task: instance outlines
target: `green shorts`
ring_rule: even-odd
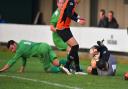
[[[48,66],[49,67],[44,68],[45,72],[57,73],[61,71],[60,67],[59,66],[55,66],[52,64]],[[64,59],[60,59],[59,62],[61,65],[65,65],[66,64],[66,60]]]
[[[54,59],[55,60],[57,57],[55,53],[51,47],[52,46],[50,46],[46,43],[42,43],[44,44],[41,44],[37,47],[39,47],[38,50],[35,51],[38,51],[38,55],[40,59],[43,64],[44,68],[46,68],[50,67]]]
[[[52,37],[53,35],[53,41],[56,47],[60,50],[64,50],[65,51],[66,50],[68,46],[57,33],[58,32],[53,32]]]

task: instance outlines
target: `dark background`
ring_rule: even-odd
[[[34,20],[34,18],[38,10],[38,5],[39,7],[38,3],[39,5],[39,0],[0,0],[0,15],[1,15],[3,19],[5,19],[7,23],[13,23],[28,24],[32,24]]]

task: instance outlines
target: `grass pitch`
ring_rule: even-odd
[[[27,62],[26,69],[25,73],[21,73],[17,72],[20,67],[22,61],[20,60],[18,60],[16,64],[9,69],[10,70],[4,73],[0,73],[0,89],[128,89],[128,81],[123,80],[123,76],[124,72],[128,71],[128,61],[125,62],[121,59],[119,59],[117,68],[117,72],[116,76],[112,77],[102,76],[103,77],[99,76],[87,75],[86,76],[74,75],[69,76],[63,73],[46,73],[43,71],[42,64],[39,59],[34,58],[30,58]],[[10,53],[5,51],[1,51],[0,54],[0,69],[13,55]],[[80,62],[83,68],[86,69],[86,68],[89,64],[89,60],[83,57],[82,56],[82,60],[80,60]]]

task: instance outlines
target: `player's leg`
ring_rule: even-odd
[[[112,75],[113,77],[116,73],[116,65],[117,65],[115,57],[112,55],[110,55],[108,62],[109,66],[108,71],[108,75]]]
[[[52,33],[53,37],[53,41],[55,45],[59,50],[66,51],[68,49],[68,45],[62,40],[62,38],[55,32]]]
[[[66,69],[69,69],[69,67],[73,61],[74,61],[76,69],[76,71],[80,71],[79,63],[79,59],[78,52],[79,46],[77,42],[73,36],[69,28],[62,30],[57,30],[57,32],[61,38],[62,38],[64,42],[68,42],[67,43],[71,48],[70,52],[69,53],[68,59],[65,66]]]
[[[45,58],[47,61],[43,64],[47,66],[44,66],[44,70],[47,72],[56,73],[60,72],[61,70],[59,66],[60,66],[59,61],[56,56],[55,52],[50,48],[52,47],[49,47],[49,51],[46,55]]]
[[[47,72],[53,73],[57,73],[61,71],[60,67],[52,65],[46,69],[44,70]]]
[[[65,65],[67,60],[68,59],[59,59],[59,64],[61,65]]]
[[[61,71],[60,68],[61,68],[61,64],[63,64],[64,63],[65,65],[65,61],[63,60],[58,61],[60,60],[58,60],[56,55],[54,51],[53,51],[51,47],[49,47],[49,59],[47,59],[51,62],[52,66],[53,67],[49,67],[48,70],[48,71],[55,72],[53,73]],[[69,74],[70,74],[70,73],[69,72]]]
[[[116,72],[116,60],[111,54],[108,61],[108,70],[105,70],[97,69],[98,73],[98,75],[105,76],[114,76]]]
[[[75,64],[76,70],[77,72],[80,71],[80,66],[79,66],[79,56],[78,55],[79,46],[77,42],[74,37],[71,37],[67,42],[70,45],[71,49],[69,53],[69,58],[68,58],[69,60],[73,60]],[[67,63],[68,63],[68,62]],[[68,65],[68,64],[67,64]],[[65,66],[66,66],[66,65]]]
[[[67,53],[68,53],[66,57],[68,57],[70,51],[70,47],[66,44],[68,43],[65,43],[62,39],[57,33],[58,32],[54,32],[52,33],[53,39],[53,41],[55,45],[59,50],[63,51],[67,51]]]
[[[56,59],[57,57],[55,53],[52,49],[51,46],[50,47],[47,43],[44,43],[40,44],[40,45],[38,49],[38,55],[39,53],[41,57],[41,61],[43,64],[44,70],[47,72],[59,72],[60,70],[59,66],[58,68],[59,64],[59,61]],[[56,66],[53,66],[54,65]]]
[[[61,70],[60,66],[63,65],[67,64],[66,63],[66,61],[67,60],[63,59],[58,60],[57,58],[51,57],[55,59],[52,59],[52,64],[47,70],[47,72],[57,73],[61,71]],[[51,49],[50,55],[53,56],[54,56],[54,53]]]

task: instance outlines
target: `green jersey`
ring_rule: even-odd
[[[53,35],[53,41],[56,46],[59,50],[66,50],[67,49],[67,45],[56,32],[53,32],[52,37]],[[51,26],[52,24],[55,28],[58,21],[60,14],[60,12],[58,8],[53,14],[51,18],[50,22]]]
[[[21,58],[23,62],[22,65],[25,66],[26,64],[27,58],[32,57],[36,57],[40,58],[44,66],[44,68],[49,67],[54,59],[56,58],[56,55],[51,48],[47,43],[37,43],[29,41],[23,40],[21,41],[17,44],[16,53],[13,58],[8,61],[7,64],[11,66],[19,59]]]
[[[60,14],[60,12],[58,8],[53,14],[50,20],[50,24],[54,25],[55,28],[58,21]]]

